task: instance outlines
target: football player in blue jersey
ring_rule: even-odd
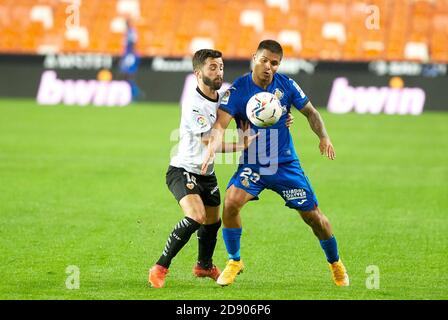
[[[335,284],[339,286],[349,286],[349,280],[346,269],[339,256],[336,239],[328,219],[321,211],[310,183],[301,166],[293,144],[293,140],[285,123],[292,104],[307,118],[311,128],[320,140],[319,146],[320,152],[331,160],[335,160],[335,151],[322,119],[319,113],[296,82],[285,75],[277,73],[283,54],[282,46],[274,40],[264,40],[259,45],[253,57],[253,71],[237,79],[228,90],[221,101],[216,122],[208,147],[208,154],[204,159],[202,170],[206,171],[223,139],[224,132],[233,117],[239,127],[240,121],[248,121],[246,114],[246,104],[252,96],[260,92],[270,92],[277,96],[283,108],[283,115],[276,124],[268,128],[258,128],[252,124],[251,129],[258,133],[257,144],[244,151],[238,169],[229,182],[225,196],[223,215],[223,237],[229,257],[227,265],[216,282],[223,286],[232,284],[237,276],[244,268],[240,253],[240,244],[242,229],[240,211],[249,200],[257,200],[260,193],[265,189],[270,189],[282,196],[286,206],[299,212],[304,221],[309,225],[318,239],[327,259]]]
[[[125,49],[123,54],[119,62],[119,70],[120,74],[129,84],[131,88],[132,100],[135,101],[139,99],[144,97],[144,93],[138,86],[136,81],[136,77],[140,63],[140,58],[136,51],[137,33],[135,29],[132,25],[130,20],[126,20],[126,30]]]

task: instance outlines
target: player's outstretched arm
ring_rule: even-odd
[[[319,147],[321,154],[327,156],[329,159],[334,160],[336,156],[335,151],[329,136],[326,130],[325,125],[322,118],[320,114],[314,107],[310,101],[299,111],[307,118],[311,128],[316,134],[320,140]]]
[[[244,150],[248,148],[255,140],[259,136],[259,132],[251,136],[250,126],[247,121],[240,121],[240,129],[238,130],[239,136],[239,141],[230,143],[222,142],[220,149],[219,146],[215,152],[225,153],[236,152]],[[201,141],[206,145],[208,145],[210,141],[210,136],[204,136]]]
[[[209,138],[209,142],[207,148],[207,152],[202,164],[201,170],[201,174],[205,174],[209,165],[214,161],[215,154],[218,149],[221,148],[224,134],[225,130],[228,126],[232,118],[230,114],[218,108],[217,115],[217,119],[211,131]]]

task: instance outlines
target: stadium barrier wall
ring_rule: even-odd
[[[279,72],[285,73],[298,82],[315,106],[328,107],[329,112],[344,113],[348,112],[400,114],[418,114],[427,110],[447,111],[448,65],[442,64],[424,64],[405,62],[377,62],[363,63],[359,62],[347,63],[311,61],[296,59],[284,59]],[[131,103],[130,88],[118,72],[119,57],[94,54],[65,54],[44,56],[0,55],[0,97],[30,97],[43,104],[54,104],[60,102],[68,104],[122,106]],[[194,79],[191,75],[191,59],[172,59],[158,57],[141,59],[136,81],[145,94],[144,100],[155,102],[179,102],[185,89],[195,85]],[[250,60],[225,60],[225,79],[228,83],[250,70]],[[100,70],[111,70],[113,81],[96,81]]]

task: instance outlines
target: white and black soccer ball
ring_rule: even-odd
[[[248,118],[251,123],[258,127],[268,127],[276,124],[279,120],[282,114],[282,109],[281,104],[279,100],[275,95],[268,92],[260,92],[251,97],[246,106],[246,113]]]

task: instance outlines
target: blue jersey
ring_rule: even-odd
[[[287,116],[292,104],[299,110],[303,108],[309,101],[309,100],[297,83],[292,79],[282,74],[274,74],[273,80],[266,90],[255,84],[252,79],[252,73],[250,72],[236,80],[223,97],[219,108],[234,117],[238,128],[240,120],[248,121],[246,113],[246,105],[250,98],[257,93],[266,91],[272,93],[280,100],[283,111],[281,118],[276,124],[268,128],[259,128],[251,124],[251,128],[256,132],[260,132],[257,142],[252,144],[250,148],[245,150],[240,160],[240,163],[247,164],[255,164],[264,166],[289,162],[299,159],[298,158],[294,148],[292,137],[288,128],[286,126]]]
[[[126,32],[126,33],[125,54],[132,53],[136,52],[135,51],[135,45],[137,41],[137,34],[135,30],[131,27],[129,27]]]
[[[119,62],[119,68],[121,73],[128,74],[135,74],[138,70],[140,59],[139,55],[135,52],[135,46],[137,39],[137,34],[134,28],[129,27],[126,32],[125,51]]]

